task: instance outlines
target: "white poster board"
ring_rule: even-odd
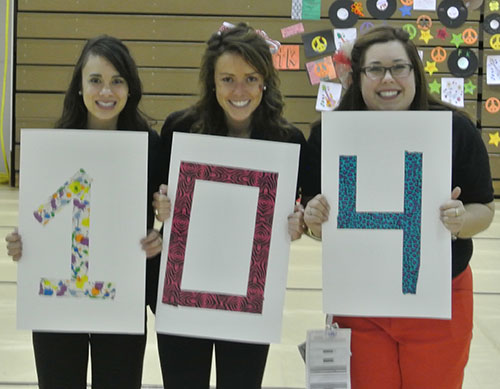
[[[144,333],[145,272],[146,259],[139,240],[146,235],[146,210],[148,134],[128,131],[80,130],[59,129],[55,130],[26,129],[21,132],[20,185],[19,204],[19,229],[23,242],[23,255],[18,264],[17,326],[21,329],[82,332]]]
[[[194,134],[174,133],[169,178],[168,195],[173,205],[172,217],[165,222],[156,319],[156,332],[188,336],[265,343],[280,341],[283,305],[286,286],[290,239],[288,232],[287,216],[293,212],[300,145],[294,144]]]
[[[329,219],[323,227],[323,307],[325,312],[339,315],[364,316],[451,318],[451,236],[439,220],[439,207],[451,197],[451,112],[397,111],[391,112],[357,111],[322,113],[322,191],[331,207]]]

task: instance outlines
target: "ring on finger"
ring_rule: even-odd
[[[458,209],[459,208],[455,208],[455,217],[458,217],[459,216]]]

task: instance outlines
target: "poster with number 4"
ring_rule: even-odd
[[[149,134],[129,131],[22,129],[21,134],[20,186],[19,201],[19,232],[22,237],[23,253],[18,265],[17,314],[17,328],[22,329],[65,332],[144,333],[145,266],[147,260],[139,242],[146,234],[147,160]]]
[[[439,219],[439,207],[451,198],[451,112],[391,111],[322,112],[322,191],[331,207],[329,218],[323,227],[322,237],[323,249],[323,311],[336,315],[363,316],[451,318],[451,235]]]

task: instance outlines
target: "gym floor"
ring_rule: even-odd
[[[305,367],[296,346],[304,341],[307,329],[321,329],[324,324],[324,316],[321,311],[321,244],[305,236],[292,244],[284,312],[282,344],[272,344],[265,373],[263,387],[269,389],[291,388],[296,389],[305,388]],[[496,201],[497,214],[490,228],[476,237],[474,241],[475,249],[471,264],[474,275],[474,334],[469,361],[465,374],[464,389],[499,389],[500,383],[500,201]],[[16,266],[7,255],[4,238],[18,224],[18,190],[4,185],[0,185],[0,385],[0,389],[25,389],[37,387],[36,376],[30,332],[16,330]],[[154,329],[154,316],[149,313],[148,320],[148,342],[146,352],[143,380],[143,388],[162,388],[162,383]],[[216,383],[212,373],[212,386]]]

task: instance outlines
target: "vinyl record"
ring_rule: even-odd
[[[329,17],[331,22],[334,27],[341,28],[349,28],[355,25],[358,20],[358,15],[354,14],[351,10],[351,6],[353,2],[349,0],[337,0],[330,5],[329,12]]]
[[[494,13],[486,16],[483,23],[483,29],[488,33],[492,35],[499,34],[500,32],[500,14],[496,13]]]
[[[476,55],[471,49],[467,48],[458,48],[451,53],[448,58],[448,67],[451,73],[456,76],[465,78],[470,76],[474,74],[478,67],[478,60]]]
[[[378,19],[389,19],[393,14],[396,10],[397,5],[395,0],[366,0],[366,6],[370,14],[374,17]]]
[[[439,5],[437,11],[438,16],[441,23],[447,27],[452,28],[456,28],[462,25],[466,21],[468,14],[467,8],[465,6],[462,1],[456,0],[443,0]]]

